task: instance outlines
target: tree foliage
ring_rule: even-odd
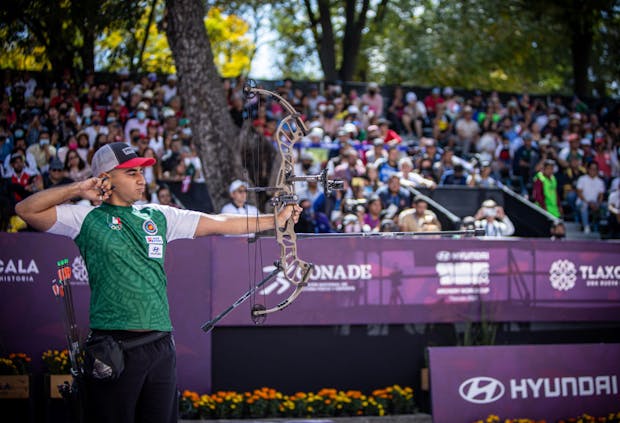
[[[155,71],[163,73],[174,73],[174,63],[165,33],[159,27],[165,14],[165,3],[160,0],[142,0],[136,1],[114,0],[97,1],[91,0],[78,1],[66,0],[39,1],[35,0],[16,0],[16,2],[4,2],[0,9],[0,34],[2,41],[1,61],[5,67],[33,70],[52,70],[59,76],[67,67],[77,74],[94,69],[112,71],[126,68],[133,72],[144,72]],[[243,19],[231,14],[224,14],[218,9],[211,9],[204,21],[213,44],[216,62],[221,75],[229,77],[248,72],[251,58],[255,47],[248,35],[249,26]]]
[[[5,2],[0,5],[0,33],[7,36],[2,38],[3,56],[14,57],[13,62],[17,64],[32,64],[35,68],[52,70],[58,75],[67,70],[75,72],[94,69],[94,41],[104,28],[126,25],[130,26],[135,22],[139,9],[139,2],[120,0],[105,0],[101,1],[89,0],[74,1],[70,0],[14,0]],[[24,54],[26,58],[21,58],[19,54]]]

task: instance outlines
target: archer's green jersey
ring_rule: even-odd
[[[177,238],[193,238],[200,213],[151,204],[142,206],[120,207],[104,203],[100,207],[69,205],[57,206],[57,221],[49,232],[73,237],[87,266],[91,291],[90,304],[90,325],[91,329],[122,330],[149,330],[170,331],[172,327],[170,319],[166,287],[167,281],[164,269],[164,260],[167,243]]]

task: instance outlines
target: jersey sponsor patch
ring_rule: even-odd
[[[158,233],[158,229],[156,225],[151,219],[147,220],[143,223],[143,229],[146,233],[150,235],[154,235]]]
[[[157,244],[149,244],[148,249],[148,257],[151,258],[163,258],[163,245]]]
[[[145,236],[147,244],[163,244],[163,240],[162,236]]]

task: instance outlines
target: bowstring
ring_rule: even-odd
[[[244,178],[250,186],[258,186],[260,179],[261,159],[262,161],[261,149],[261,145],[264,135],[255,131],[253,127],[253,108],[255,108],[258,118],[262,100],[261,96],[257,94],[257,100],[255,104],[252,104],[251,97],[245,98],[245,111],[246,117],[252,126],[250,130],[251,136],[251,141],[258,141],[254,146],[252,142],[246,143],[246,150],[243,159]],[[252,318],[253,316],[253,311],[257,303],[257,285],[258,275],[262,270],[263,257],[262,250],[262,243],[259,236],[254,234],[252,239],[248,235],[247,245],[248,267],[248,289],[253,292],[249,300]],[[258,228],[260,211],[259,193],[255,192],[248,192],[247,205],[249,206],[250,195],[255,202],[259,213],[255,215],[255,227]],[[250,219],[249,214],[249,207],[246,207],[246,232],[250,233],[249,228]],[[251,261],[251,245],[254,242],[254,256]],[[249,168],[252,172],[247,172]],[[249,80],[245,83],[251,83]],[[249,159],[250,163],[246,163]]]

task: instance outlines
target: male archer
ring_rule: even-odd
[[[87,266],[91,291],[90,310],[90,338],[107,336],[135,347],[125,351],[125,367],[119,378],[111,381],[87,376],[85,382],[86,420],[90,422],[130,423],[136,421],[163,422],[177,422],[176,358],[166,289],[167,283],[164,268],[164,259],[167,243],[176,239],[218,234],[236,235],[262,231],[284,226],[290,218],[297,222],[301,209],[296,204],[286,207],[277,215],[262,215],[255,219],[224,214],[212,215],[155,204],[137,205],[145,190],[144,168],[154,164],[156,159],[138,157],[133,149],[125,143],[114,143],[103,146],[95,154],[92,161],[93,177],[84,181],[44,190],[30,196],[16,205],[16,213],[36,230],[72,237],[78,246]],[[96,205],[64,204],[76,197],[81,197]]]

